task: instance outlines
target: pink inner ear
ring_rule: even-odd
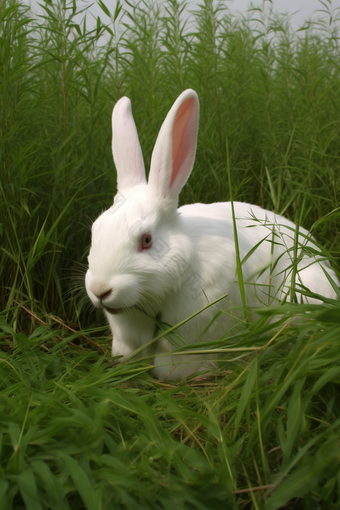
[[[190,152],[190,146],[192,142],[193,135],[190,132],[190,121],[192,118],[192,112],[196,105],[195,100],[196,99],[190,98],[182,104],[178,110],[173,128],[172,137],[172,157],[173,167],[170,185],[170,189],[172,187],[181,169],[186,158]]]

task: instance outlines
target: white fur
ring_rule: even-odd
[[[177,209],[178,195],[189,176],[194,162],[198,125],[198,99],[194,90],[187,90],[179,96],[162,125],[153,153],[148,184],[146,180],[143,160],[129,100],[125,97],[118,101],[113,112],[113,155],[117,167],[118,191],[113,206],[95,221],[92,228],[92,243],[88,259],[89,267],[86,276],[86,288],[89,296],[95,306],[108,308],[119,313],[111,313],[105,310],[113,335],[112,354],[127,356],[139,347],[151,340],[155,329],[154,317],[160,312],[162,322],[174,325],[193,314],[210,302],[228,293],[228,297],[181,326],[178,332],[187,344],[218,339],[243,320],[242,302],[236,274],[236,261],[231,207],[230,203],[199,204],[187,205]],[[257,248],[242,266],[246,292],[246,303],[252,317],[256,317],[256,307],[280,302],[286,297],[290,300],[290,292],[294,239],[296,228],[289,220],[253,205],[235,202],[235,211],[241,260],[262,240]],[[154,373],[156,377],[173,379],[186,376],[195,371],[206,367],[199,356],[164,355],[176,349],[165,337],[156,342]],[[327,262],[317,262],[314,256],[306,254],[299,263],[296,284],[297,290],[301,283],[312,291],[329,298],[337,297],[325,275],[323,269],[337,282],[337,278]],[[303,245],[317,249],[310,234],[305,229],[299,228],[299,254]],[[141,235],[150,232],[154,241],[150,249],[140,251]],[[201,334],[220,309],[224,312],[211,326],[205,334]],[[140,355],[149,354],[145,349]]]

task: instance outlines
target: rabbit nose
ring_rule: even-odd
[[[102,300],[109,296],[111,292],[111,289],[109,289],[109,290],[97,296],[100,300]]]
[[[106,283],[100,282],[96,281],[98,282],[92,282],[90,285],[90,289],[93,293],[98,299],[102,300],[109,296],[112,290],[112,289],[108,287]]]

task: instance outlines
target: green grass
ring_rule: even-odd
[[[83,281],[90,238],[89,223],[112,203],[116,177],[111,154],[111,113],[116,100],[124,94],[130,96],[147,168],[158,131],[175,98],[188,86],[198,91],[201,108],[197,157],[193,173],[180,198],[182,203],[239,200],[258,204],[284,215],[311,230],[328,252],[334,268],[339,270],[340,236],[339,205],[340,177],[340,121],[339,10],[332,13],[329,1],[319,4],[327,17],[294,34],[289,20],[272,12],[267,3],[241,20],[231,17],[225,3],[206,1],[187,16],[184,3],[177,2],[103,5],[94,29],[90,29],[89,16],[82,2],[45,1],[39,18],[22,2],[4,0],[0,5],[0,419],[0,501],[4,509],[102,509],[121,508],[188,509],[235,508],[260,510],[286,508],[330,510],[340,508],[340,406],[340,308],[338,300],[314,306],[286,304],[276,310],[263,310],[259,320],[237,335],[227,334],[217,343],[202,346],[223,356],[214,376],[172,383],[156,382],[151,375],[152,358],[121,363],[110,358],[110,336],[103,318],[86,301]],[[277,322],[268,320],[276,313]]]

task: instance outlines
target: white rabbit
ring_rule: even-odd
[[[240,289],[236,274],[236,260],[231,203],[195,204],[178,208],[178,197],[191,172],[195,158],[199,109],[197,94],[190,89],[183,92],[174,103],[161,128],[152,155],[149,182],[146,181],[143,159],[129,99],[124,96],[115,104],[112,117],[113,140],[112,144],[113,156],[117,170],[118,190],[113,206],[102,214],[92,225],[92,243],[88,259],[89,266],[86,275],[86,290],[93,304],[104,309],[113,334],[112,354],[127,356],[152,339],[155,329],[155,318],[158,314],[165,323],[175,325],[218,298],[228,293],[227,297],[180,327],[177,331],[186,344],[216,340],[244,319]],[[242,267],[247,306],[251,318],[256,317],[255,308],[290,298],[291,276],[296,274],[296,289],[301,284],[315,293],[330,298],[337,298],[325,272],[337,283],[337,278],[326,261],[317,262],[314,255],[303,252],[297,265],[297,272],[293,270],[293,250],[296,227],[291,221],[257,206],[234,202],[241,261],[246,257]],[[184,377],[207,366],[199,356],[165,354],[177,349],[165,337],[157,341],[154,359],[154,375],[160,379]],[[302,245],[318,250],[309,232],[299,228],[299,255]],[[213,320],[219,310],[224,311],[217,319]],[[141,355],[147,355],[149,351],[145,348]]]

